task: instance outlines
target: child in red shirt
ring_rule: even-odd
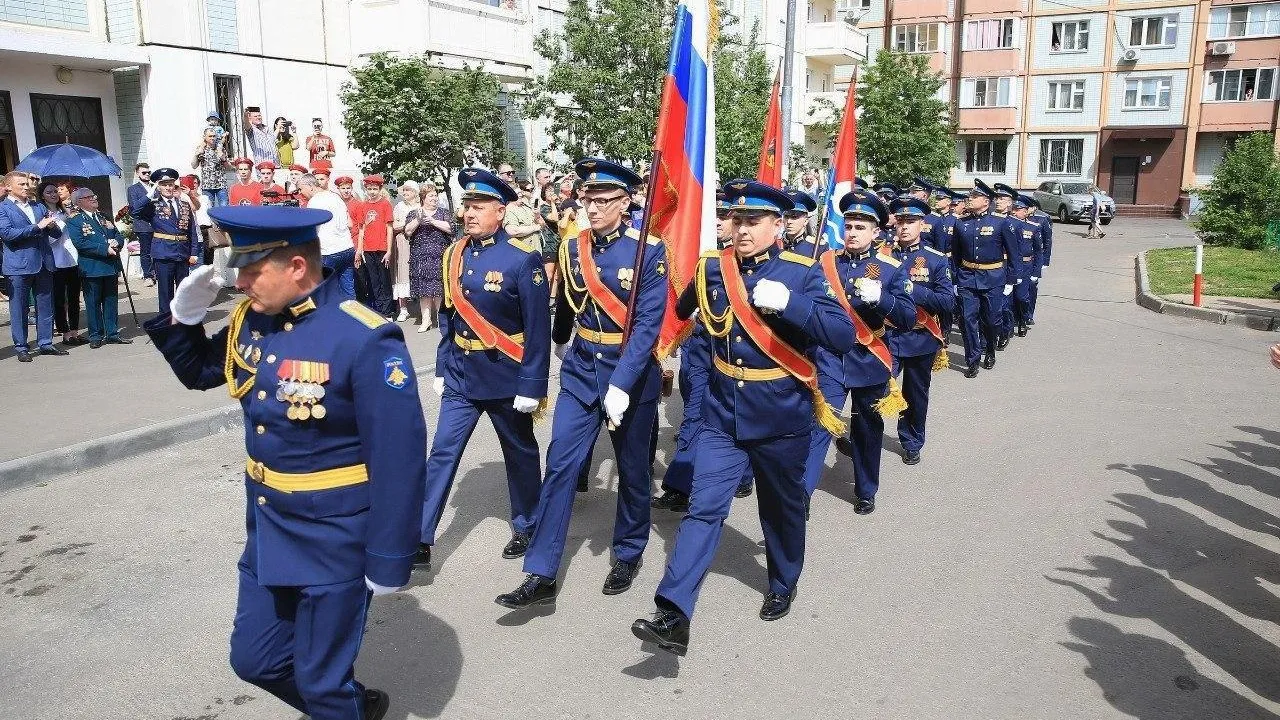
[[[262,186],[252,180],[253,164],[252,160],[242,157],[232,161],[238,180],[229,187],[228,201],[230,205],[261,205],[261,194]]]
[[[348,206],[351,213],[356,251],[355,264],[357,271],[363,279],[368,295],[366,303],[376,311],[389,318],[395,318],[395,305],[392,293],[390,268],[394,259],[388,249],[392,231],[393,211],[391,204],[383,193],[384,179],[379,174],[364,177],[363,183],[367,199],[362,202],[353,200]]]

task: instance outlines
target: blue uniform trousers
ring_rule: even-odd
[[[957,289],[962,311],[961,318],[966,364],[973,365],[978,363],[984,351],[989,348],[993,350],[1002,327],[1003,295],[1003,287],[986,290],[959,287]]]
[[[539,497],[535,529],[524,563],[524,572],[553,579],[557,576],[565,547],[577,480],[587,462],[606,416],[599,402],[587,406],[569,392],[561,392],[557,398],[552,427],[552,440],[548,449],[546,472]],[[657,409],[657,399],[629,407],[618,430],[610,431],[619,473],[618,496],[612,547],[615,561],[638,562],[648,540],[650,523],[651,443]]]
[[[153,241],[153,231],[137,231],[135,234],[139,243],[139,254],[141,270],[143,277],[154,279],[154,272],[153,261],[151,253]]]
[[[1034,314],[1038,296],[1038,282],[1032,282],[1028,281],[1028,289],[1027,287],[1028,301],[1024,313],[1024,322],[1030,324],[1034,322]]]
[[[486,400],[472,400],[445,386],[436,430],[426,468],[426,487],[422,515],[421,542],[433,546],[444,506],[453,485],[462,455],[482,413],[488,414],[498,438],[506,467],[513,531],[523,533],[531,533],[538,500],[541,478],[540,455],[533,428],[533,414],[517,412],[512,406],[513,398]]]
[[[363,687],[354,678],[354,666],[363,636],[370,594],[362,578],[329,585],[293,587],[259,585],[253,570],[242,561],[239,565],[239,589],[236,614],[230,641],[230,666],[240,678],[268,692],[314,720],[363,720]]]
[[[158,313],[162,315],[170,312],[170,304],[179,283],[188,275],[189,267],[187,260],[171,260],[153,259],[153,269],[157,285],[159,308]]]
[[[84,295],[89,339],[93,341],[118,336],[118,289],[116,276],[108,277],[82,277],[82,290]]]
[[[38,347],[51,347],[53,343],[53,273],[43,268],[34,274],[9,276],[12,284],[9,301],[11,336],[15,349],[29,350],[27,316],[31,295],[35,296],[37,340]]]
[[[1020,325],[1025,324],[1031,313],[1032,294],[1034,286],[1028,278],[1015,286],[1012,295],[1006,299],[1011,299],[1011,312],[1006,314],[1011,318],[1013,324]],[[1011,332],[1011,328],[1005,332]]]
[[[925,443],[926,431],[926,422],[934,354],[909,357],[895,358],[895,362],[901,369],[902,379],[901,383],[903,395],[908,407],[899,417],[897,428],[899,440],[904,450],[908,452],[919,452]]]
[[[744,476],[754,473],[757,482],[759,515],[764,538],[770,592],[787,594],[795,590],[803,565],[805,546],[805,495],[802,477],[809,435],[804,433],[740,442],[718,428],[704,427],[699,437],[694,464],[695,478],[688,512],[681,521],[672,552],[656,594],[656,600],[669,602],[687,617],[692,617],[700,589],[712,563],[736,489]]]
[[[838,382],[819,373],[818,380],[820,390],[833,409],[842,409],[847,399],[852,398],[852,409],[849,428],[856,496],[861,499],[874,499],[879,486],[880,462],[883,441],[884,419],[873,406],[887,394],[888,381],[867,387],[847,388]],[[825,466],[825,457],[833,436],[820,426],[816,424],[810,435],[809,451],[804,473],[806,492],[810,497],[820,482]]]

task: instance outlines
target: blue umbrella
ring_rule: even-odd
[[[65,143],[39,147],[20,162],[16,169],[43,177],[62,176],[84,178],[107,176],[120,176],[123,169],[109,156],[95,149],[75,144]]]

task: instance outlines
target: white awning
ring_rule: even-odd
[[[17,60],[63,66],[74,69],[108,70],[127,67],[149,65],[149,55],[145,50],[133,45],[108,43],[60,33],[23,31],[0,27],[0,60],[7,58]]]

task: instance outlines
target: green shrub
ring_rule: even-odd
[[[1264,248],[1268,222],[1280,221],[1280,162],[1276,158],[1271,134],[1258,132],[1240,138],[1224,156],[1209,187],[1201,195],[1204,205],[1193,223],[1207,244],[1242,248],[1254,250]]]

